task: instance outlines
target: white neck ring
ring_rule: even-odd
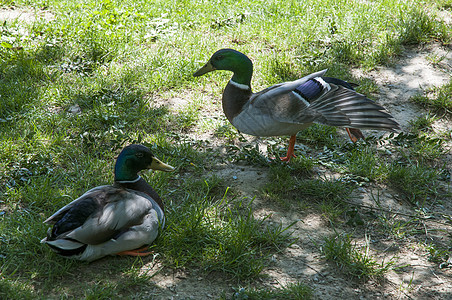
[[[141,178],[141,177],[139,174],[138,177],[136,179],[128,181],[129,180],[123,180],[117,181],[115,182],[122,183],[134,183],[138,182]]]
[[[250,90],[250,86],[243,84],[238,83],[234,81],[231,79],[229,82],[236,87],[243,90]]]

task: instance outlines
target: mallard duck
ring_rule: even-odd
[[[148,148],[142,145],[133,144],[126,147],[122,150],[117,158],[114,171],[114,184],[95,187],[62,208],[43,222],[54,226],[48,230],[47,235],[41,242],[46,244],[59,255],[84,261],[91,261],[113,254],[142,256],[150,253],[138,248],[153,242],[158,234],[159,226],[163,227],[165,222],[163,202],[155,190],[137,173],[142,170],[151,169],[165,171],[174,171],[173,167],[162,162],[154,156]]]
[[[223,110],[227,118],[239,132],[256,136],[280,136],[287,135],[291,136],[286,157],[282,157],[282,161],[289,161],[294,156],[294,148],[297,133],[315,123],[341,127],[346,127],[351,139],[355,141],[363,136],[359,129],[373,129],[391,131],[399,130],[399,125],[385,109],[363,95],[356,92],[351,84],[339,79],[324,76],[327,70],[316,72],[294,81],[277,84],[269,87],[257,93],[253,93],[251,87],[251,80],[253,72],[253,65],[251,61],[244,53],[231,49],[221,49],[214,53],[207,63],[192,75],[196,77],[215,70],[227,70],[233,72],[233,76],[224,89],[222,100]]]

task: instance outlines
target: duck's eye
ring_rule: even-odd
[[[136,153],[136,157],[141,158],[145,155],[144,154],[140,152],[138,153]]]
[[[217,57],[216,55],[216,60],[220,60],[224,58],[223,55],[218,55]]]

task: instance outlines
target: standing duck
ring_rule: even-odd
[[[112,254],[140,256],[151,254],[138,248],[151,243],[156,239],[160,226],[163,228],[165,222],[163,202],[154,189],[137,173],[143,169],[151,169],[165,171],[174,171],[173,167],[165,164],[155,157],[148,148],[142,145],[133,144],[124,148],[119,155],[116,162],[114,172],[115,177],[114,184],[95,187],[62,208],[43,222],[54,226],[49,229],[46,237],[40,242],[46,244],[59,255],[84,261],[92,261]]]
[[[294,156],[294,148],[297,133],[315,123],[333,126],[346,127],[351,139],[355,141],[363,136],[359,129],[372,129],[392,131],[399,129],[399,125],[385,109],[371,100],[353,90],[352,85],[342,80],[323,76],[327,70],[316,72],[294,81],[277,84],[267,88],[257,93],[253,93],[250,85],[253,72],[253,65],[251,61],[244,53],[231,49],[221,49],[214,53],[207,63],[193,74],[199,76],[215,70],[227,70],[233,72],[233,76],[224,89],[222,100],[223,111],[228,119],[240,132],[256,136],[278,136],[287,135],[291,136],[286,157],[281,157],[282,161],[289,161]]]

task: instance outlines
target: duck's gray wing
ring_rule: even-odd
[[[105,186],[103,187],[94,189],[86,193],[57,212],[58,214],[51,220],[57,220],[54,225],[46,240],[49,241],[62,239],[76,241],[85,244],[100,244],[113,238],[130,227],[141,224],[145,215],[152,209],[153,203],[149,200],[147,196],[139,192],[117,188],[112,186]]]
[[[273,86],[254,94],[251,98],[247,108],[252,115],[256,118],[260,115],[264,117],[270,116],[276,121],[283,123],[311,123],[315,116],[309,116],[304,114],[310,105],[309,99],[302,96],[296,91],[298,87],[302,86],[311,79],[322,76],[327,70],[323,70],[309,75],[297,80],[276,85]]]
[[[354,128],[369,129],[395,130],[399,128],[398,124],[388,112],[381,106],[377,104],[363,95],[356,92],[345,87],[325,82],[320,76],[324,74],[324,70],[310,75],[299,80],[283,84],[276,87],[265,92],[255,94],[248,109],[250,114],[271,116],[272,119],[278,122],[286,124],[296,124],[319,123],[334,126],[342,126]]]

